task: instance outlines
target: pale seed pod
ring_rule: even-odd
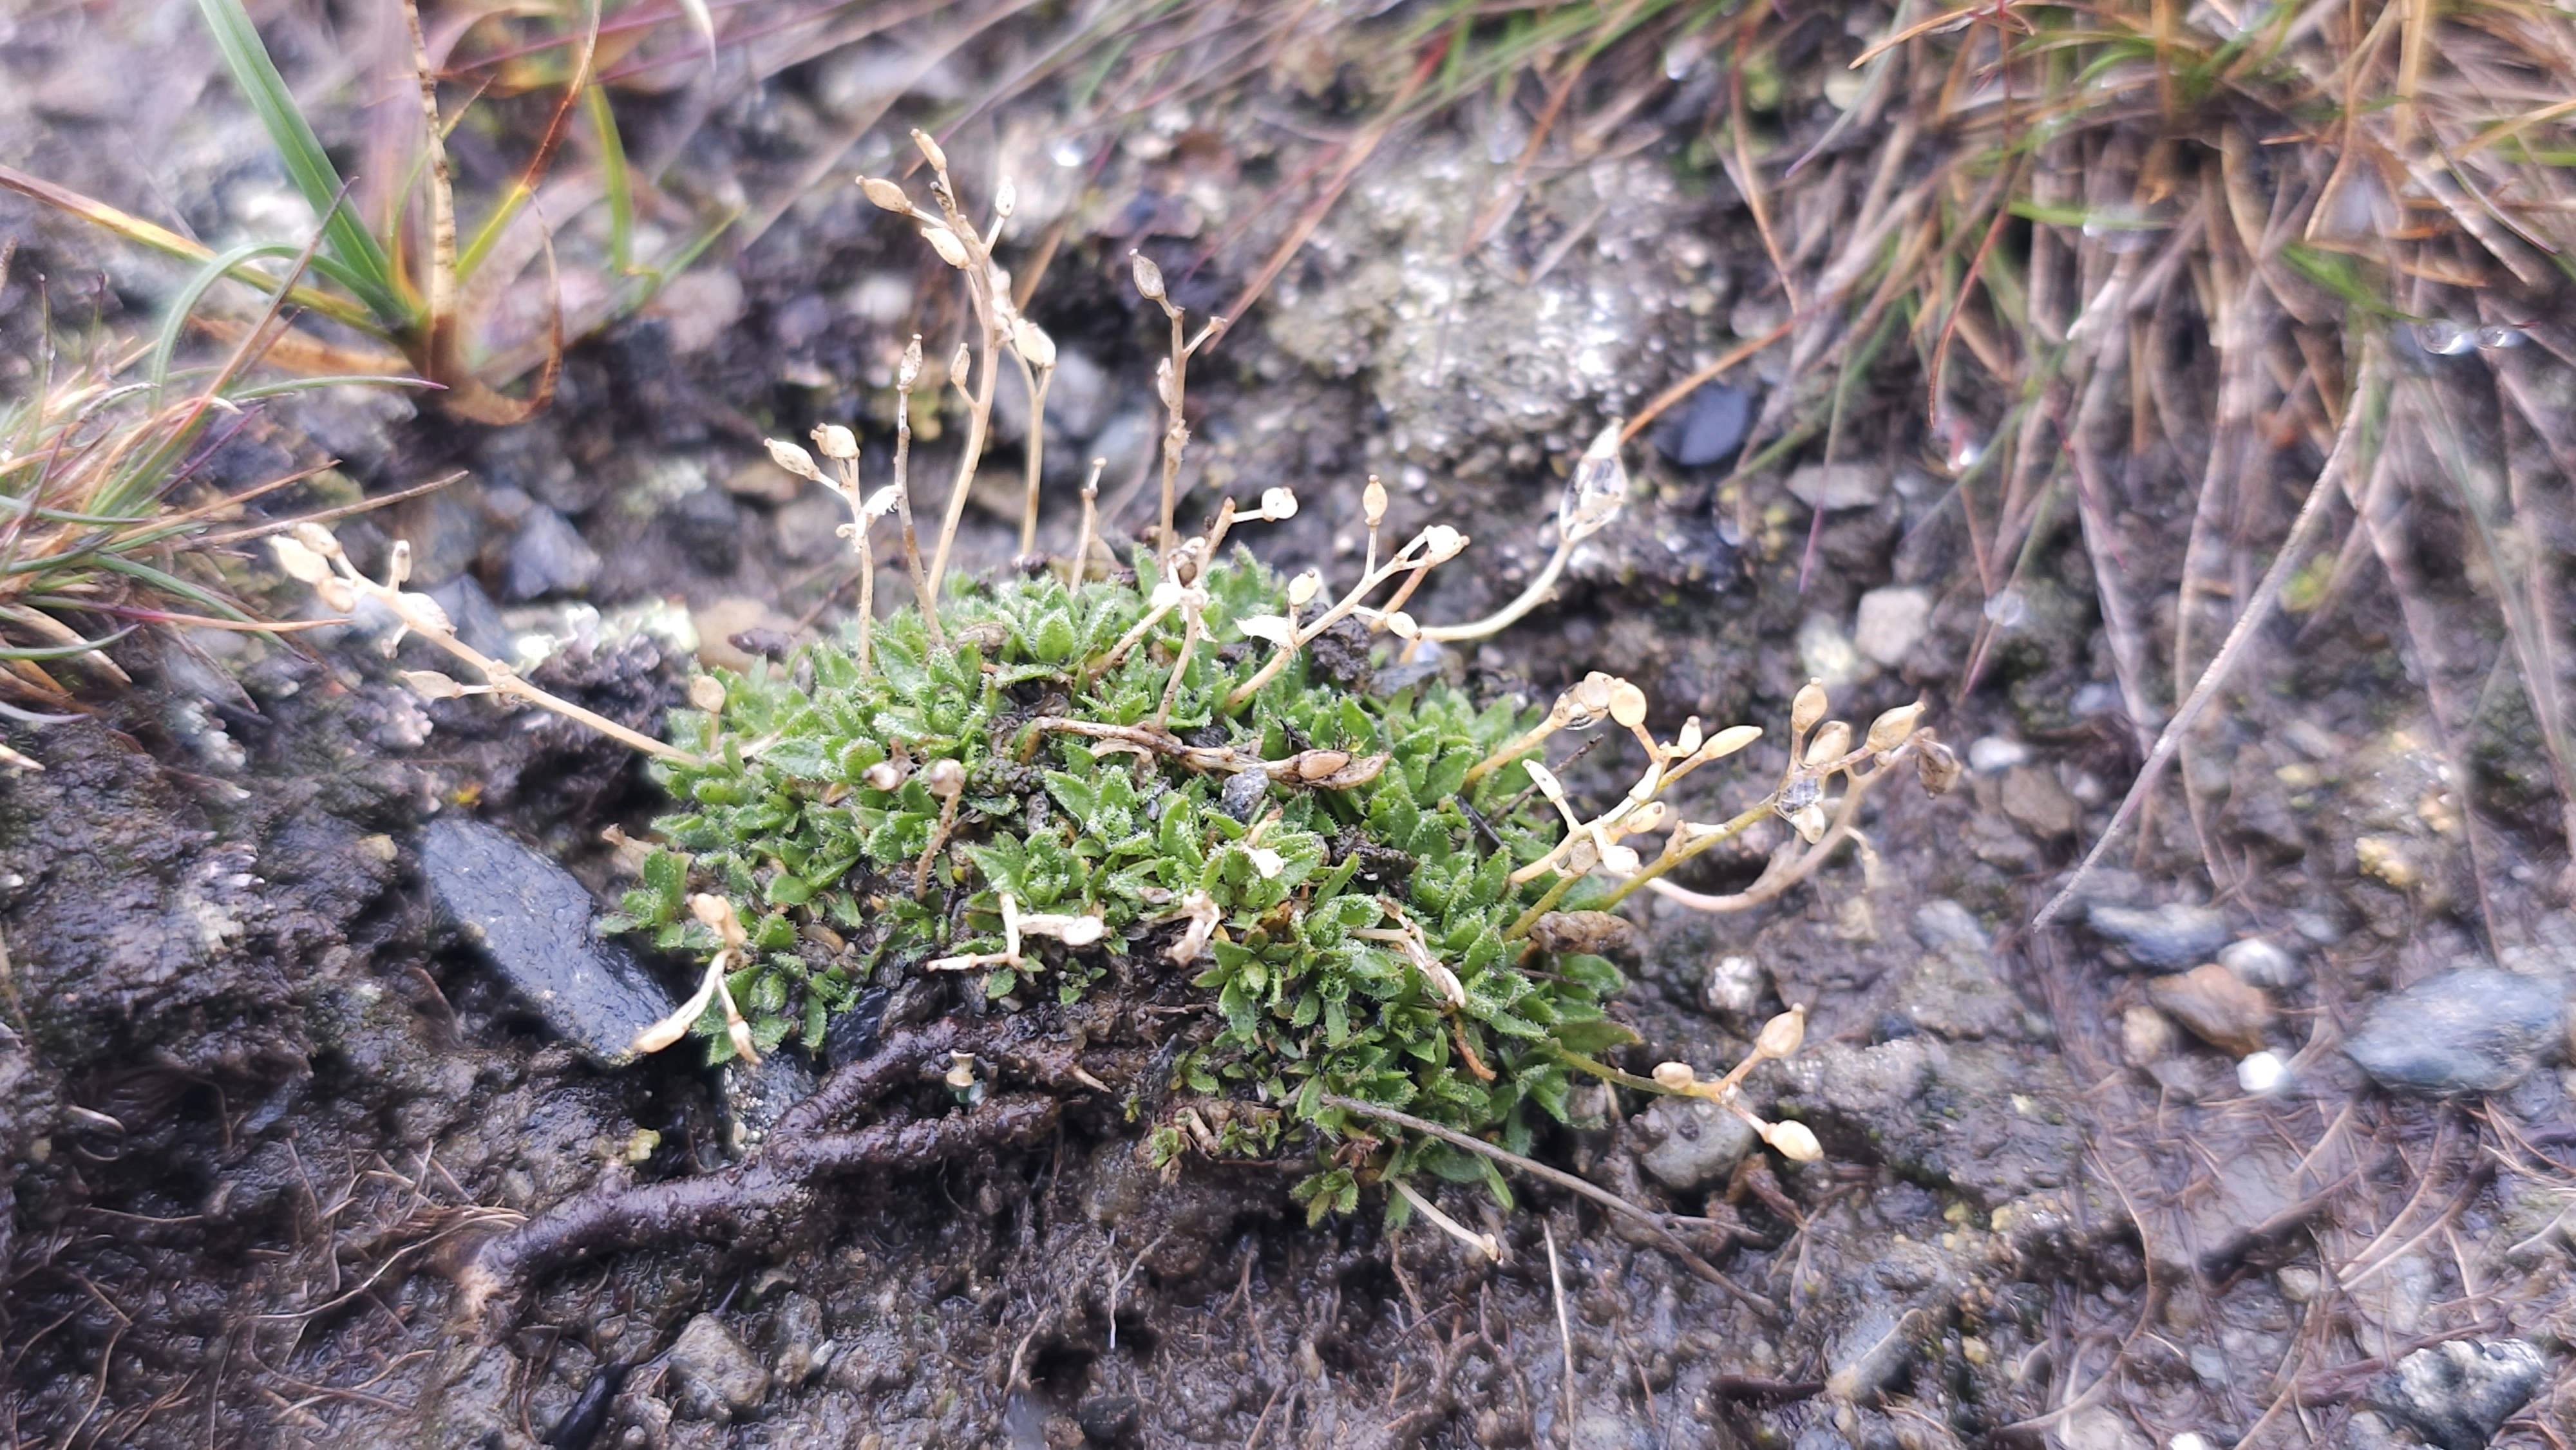
[[[1852,735],[1851,727],[1845,722],[1837,720],[1828,722],[1817,732],[1806,753],[1804,763],[1809,766],[1817,766],[1840,758],[1849,752]]]
[[[942,758],[930,763],[923,771],[923,782],[932,794],[944,800],[953,798],[962,793],[967,775],[964,766],[956,759]]]
[[[394,600],[396,611],[410,627],[427,634],[452,635],[455,628],[441,605],[428,594],[404,591],[395,593]]]
[[[1618,679],[1611,688],[1607,710],[1614,722],[1623,728],[1635,728],[1643,722],[1648,709],[1647,697],[1641,689],[1625,679]]]
[[[1828,827],[1829,817],[1820,805],[1810,804],[1784,814],[1785,818],[1806,844],[1813,845],[1821,841]]]
[[[1660,828],[1668,812],[1668,804],[1661,800],[1650,801],[1630,812],[1624,817],[1617,828],[1621,834],[1650,833]]]
[[[335,559],[342,556],[343,550],[335,535],[321,524],[309,520],[296,524],[292,531],[294,538],[315,553],[327,559]]]
[[[1820,721],[1829,707],[1829,699],[1820,681],[1810,680],[1794,696],[1790,725],[1793,734],[1802,734]]]
[[[1922,702],[1918,701],[1886,711],[1872,723],[1866,738],[1866,747],[1874,752],[1890,750],[1900,745],[1910,736],[1926,708]]]
[[[1165,285],[1162,271],[1155,262],[1140,251],[1131,251],[1131,277],[1136,290],[1147,300],[1162,301],[1165,296]]]
[[[1673,1092],[1687,1092],[1697,1081],[1695,1072],[1688,1064],[1676,1061],[1669,1061],[1658,1065],[1653,1069],[1652,1078],[1659,1085]]]
[[[695,919],[715,930],[727,947],[738,949],[746,943],[747,938],[735,909],[728,898],[700,892],[689,897],[689,905]]]
[[[926,131],[916,128],[911,131],[912,139],[935,172],[944,173],[948,170],[948,160],[939,144]]]
[[[1050,336],[1038,325],[1023,317],[1016,321],[1013,331],[1013,347],[1035,369],[1045,370],[1055,368],[1058,356],[1057,349]]]
[[[1425,547],[1425,562],[1435,564],[1456,557],[1468,543],[1467,537],[1453,527],[1441,524],[1425,528],[1422,537]]]
[[[1016,187],[1011,178],[1006,175],[1000,179],[996,189],[993,205],[997,218],[1006,219],[1012,215],[1016,205]]]
[[[842,425],[824,424],[814,429],[812,434],[818,449],[824,457],[836,460],[849,460],[859,457],[858,445],[852,430]]]
[[[1170,358],[1166,356],[1158,363],[1155,385],[1157,398],[1168,412],[1174,407],[1174,375]]]
[[[1703,742],[1702,725],[1697,716],[1688,717],[1673,743],[1672,752],[1675,757],[1687,758],[1697,753]]]
[[[308,585],[317,584],[333,575],[327,559],[295,538],[282,534],[270,536],[268,542],[280,569],[290,577]]]
[[[862,784],[871,789],[890,793],[899,788],[905,779],[905,771],[901,766],[890,760],[878,762],[866,768],[861,777]]]
[[[709,714],[721,713],[726,703],[727,693],[722,683],[711,675],[695,675],[688,681],[688,699],[693,707]]]
[[[1291,579],[1287,587],[1287,598],[1293,606],[1302,607],[1313,600],[1321,591],[1323,581],[1319,571],[1310,568]]]
[[[973,362],[972,349],[968,343],[961,341],[949,361],[948,380],[963,392],[972,373]]]
[[[1284,521],[1293,518],[1298,511],[1298,502],[1293,490],[1286,487],[1272,487],[1265,490],[1262,496],[1261,517],[1273,521]]]
[[[970,265],[970,256],[963,242],[945,226],[932,224],[921,227],[921,234],[943,261],[954,268],[965,269]]]
[[[408,540],[398,539],[392,543],[387,566],[388,583],[398,588],[411,577],[412,567],[411,549]]]
[[[339,614],[348,614],[356,608],[358,601],[355,592],[345,580],[332,576],[315,581],[313,587],[317,598],[328,608]]]
[[[809,452],[799,445],[785,440],[767,438],[765,442],[770,458],[782,469],[807,480],[818,482],[825,481]]]
[[[1956,754],[1947,745],[1928,737],[1918,743],[1916,759],[1918,778],[1927,793],[1935,796],[1947,793],[1955,784],[1961,772],[1961,764]]]
[[[1081,947],[1095,944],[1105,937],[1105,924],[1102,917],[1084,914],[1073,917],[1063,924],[1057,935],[1068,947]]]
[[[861,176],[857,181],[866,199],[882,210],[899,213],[907,213],[912,209],[908,196],[900,185],[889,179]]]
[[[1739,725],[1723,729],[1707,740],[1698,753],[1704,761],[1715,761],[1737,752],[1759,739],[1764,733],[1759,726]]]
[[[433,701],[457,698],[464,694],[464,687],[450,677],[437,671],[419,670],[402,671],[405,684],[424,699]]]
[[[916,385],[924,363],[923,339],[916,333],[907,345],[898,367],[897,376],[897,390],[907,392]]]
[[[1788,1011],[1774,1016],[1762,1028],[1755,1042],[1756,1052],[1764,1057],[1784,1059],[1794,1055],[1802,1045],[1805,1025],[1804,1007],[1793,1007]]]
[[[1338,773],[1350,764],[1350,754],[1345,751],[1329,749],[1303,751],[1297,759],[1297,774],[1304,781],[1320,780]]]
[[[901,485],[888,484],[878,490],[863,502],[862,511],[869,520],[882,518],[896,509],[901,501],[903,490]]]
[[[1823,1156],[1821,1146],[1813,1132],[1803,1124],[1791,1120],[1768,1125],[1762,1132],[1763,1139],[1784,1157],[1796,1162],[1818,1162]]]
[[[1388,508],[1388,493],[1377,475],[1369,475],[1363,494],[1363,515],[1365,524],[1371,528],[1377,528],[1382,521]]]
[[[1384,622],[1389,632],[1398,638],[1409,641],[1419,637],[1420,625],[1407,611],[1397,610],[1384,615]]]

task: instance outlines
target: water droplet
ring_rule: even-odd
[[[1949,457],[1949,465],[1953,472],[1963,472],[1974,467],[1982,460],[1984,449],[1982,442],[1974,439],[1961,439],[1953,448]]]
[[[1680,81],[1696,67],[1708,50],[1708,40],[1705,32],[1693,32],[1679,37],[1666,49],[1663,60],[1663,69],[1668,80]]]
[[[1988,598],[1983,608],[1985,618],[2000,629],[2015,629],[2026,620],[2029,612],[2027,602],[2022,593],[2015,589],[2005,589]]]
[[[2479,328],[2475,335],[2476,344],[2479,348],[2489,350],[2503,350],[2521,347],[2527,340],[2527,334],[2520,328],[2501,325],[2490,325]]]
[[[1081,166],[1086,158],[1086,151],[1077,138],[1067,137],[1056,142],[1049,150],[1050,159],[1059,167],[1070,168]]]
[[[2460,356],[2472,351],[2477,344],[2471,331],[2453,322],[2438,319],[2415,324],[2418,343],[2428,352],[2444,356]]]

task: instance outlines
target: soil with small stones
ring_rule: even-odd
[[[2077,925],[2027,931],[2137,770],[2088,554],[2071,525],[2042,538],[1969,682],[1986,597],[1968,521],[1920,461],[1919,380],[1899,371],[1850,399],[1833,509],[1818,518],[1790,489],[1819,443],[1741,479],[1632,448],[1636,498],[1522,626],[1438,661],[1480,690],[1542,699],[1594,667],[1636,680],[1667,734],[1686,716],[1779,729],[1800,681],[1832,675],[1836,715],[1858,721],[1913,698],[1976,769],[1949,797],[1884,786],[1852,851],[1767,908],[1721,916],[1646,897],[1623,1012],[1646,1040],[1629,1063],[1731,1064],[1769,1013],[1806,1003],[1809,1045],[1750,1089],[1820,1134],[1821,1164],[1722,1154],[1696,1124],[1598,1089],[1542,1156],[1638,1203],[1691,1217],[1717,1286],[1583,1199],[1523,1182],[1509,1211],[1453,1188],[1440,1201],[1501,1244],[1495,1263],[1420,1225],[1390,1237],[1379,1204],[1309,1227],[1274,1170],[1193,1158],[1158,1171],[1118,1115],[1078,1102],[1051,1140],[892,1180],[829,1183],[807,1221],[757,1243],[638,1250],[551,1277],[484,1321],[459,1315],[453,1273],[485,1238],[588,1189],[718,1172],[732,1154],[722,1079],[667,1054],[617,1071],[583,1064],[432,913],[411,842],[440,813],[471,812],[548,849],[610,904],[658,799],[628,754],[551,720],[415,700],[359,640],[139,637],[121,656],[141,682],[77,725],[0,727],[44,771],[0,773],[0,1146],[10,1166],[0,1228],[0,1417],[13,1443],[160,1446],[1344,1445],[1909,1447],[1993,1444],[2373,1443],[2376,1376],[2413,1349],[2455,1338],[2529,1340],[2551,1375],[2496,1445],[2538,1446],[2574,1413],[2576,1118],[2554,1043],[2510,1091],[2439,1101],[2381,1092],[2337,1048],[2390,989],[2489,962],[2564,986],[2576,967],[2547,774],[2508,701],[2442,729],[2398,654],[2395,603],[2359,590],[2267,649],[2252,687],[2192,744],[2145,832],[2089,889],[2113,905],[2211,900],[2236,938],[2278,945],[2252,1031],[2289,1066],[2268,1097],[2170,1016],[2120,944]],[[1191,369],[1192,500],[1295,486],[1302,512],[1247,539],[1279,568],[1357,569],[1360,478],[1387,478],[1396,533],[1450,521],[1476,540],[1412,605],[1422,619],[1471,618],[1513,597],[1543,561],[1564,468],[1603,421],[1786,314],[1748,208],[1689,141],[1715,92],[1704,61],[1587,162],[1543,164],[1478,247],[1459,246],[1518,156],[1528,110],[1473,101],[1381,151],[1257,308]],[[856,419],[882,478],[886,374],[908,332],[955,333],[946,271],[836,181],[571,353],[552,409],[501,431],[346,392],[259,410],[202,467],[228,486],[323,456],[378,495],[460,468],[463,482],[342,529],[369,563],[400,537],[459,619],[572,640],[540,679],[640,729],[682,698],[684,613],[710,660],[778,650],[854,596],[828,498],[778,492],[758,439]],[[996,109],[950,144],[971,179],[1002,153],[1025,180],[1015,263],[1062,225],[1032,311],[1070,357],[1052,405],[1046,546],[1069,548],[1080,462],[1100,454],[1111,524],[1145,524],[1161,326],[1124,287],[1126,248],[1155,253],[1193,311],[1231,299],[1295,215],[1258,204],[1322,145],[1285,120],[1352,102],[1276,80],[1055,157],[1045,88]],[[269,225],[287,191],[181,4],[0,19],[0,155],[214,239]],[[623,98],[630,152],[670,159],[674,188],[769,197],[834,144],[887,55],[856,45],[747,88],[719,77]],[[0,302],[0,388],[29,386],[40,288],[58,325],[144,328],[179,274],[10,196],[0,226],[22,246]],[[2145,457],[2122,526],[2170,616],[2198,463]],[[1019,456],[1002,445],[959,547],[969,569],[1010,566]],[[1681,875],[1692,891],[1740,890],[1788,837],[1776,824]],[[2435,567],[2429,588],[2471,657],[2496,653],[2475,580]],[[1682,805],[1719,819],[1783,763],[1768,743]],[[1006,36],[937,70],[918,98],[967,93],[1017,63]],[[1584,799],[1622,790],[1637,751],[1608,739],[1567,772]],[[273,17],[290,76],[314,71],[335,38],[302,12]],[[1838,138],[1813,185],[1866,184],[1869,136]],[[1801,150],[1834,114],[1793,81],[1781,125]],[[844,160],[882,169],[905,100]],[[915,1017],[969,1011],[938,988],[910,994]],[[954,416],[915,476],[945,480]],[[1776,352],[1735,380],[1782,386]]]

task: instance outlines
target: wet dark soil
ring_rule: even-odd
[[[1277,1169],[1192,1158],[1159,1170],[1115,1105],[1071,1096],[1054,1132],[907,1175],[831,1178],[750,1241],[633,1250],[552,1275],[481,1320],[460,1314],[453,1273],[482,1241],[583,1192],[719,1172],[736,1152],[723,1078],[667,1055],[618,1069],[584,1061],[433,910],[414,843],[425,821],[470,814],[547,850],[611,904],[657,800],[632,756],[555,720],[414,700],[360,640],[168,640],[133,653],[140,685],[74,726],[0,726],[44,771],[0,773],[0,930],[10,974],[1,1049],[0,1416],[13,1443],[158,1446],[1349,1445],[1852,1447],[2379,1443],[2378,1378],[2414,1349],[2463,1337],[2538,1345],[2551,1377],[2495,1444],[2539,1447],[2570,1420],[2576,1117],[2558,1044],[2509,1091],[2433,1100],[2378,1090],[2338,1048],[2388,990],[2479,962],[2565,986],[2576,967],[2554,806],[2510,687],[2446,729],[2411,678],[2395,603],[2367,592],[2282,628],[2241,697],[2193,743],[2143,836],[2089,887],[2111,904],[2207,903],[2292,963],[2265,991],[2287,1086],[2248,1093],[2235,1062],[2160,1016],[2130,960],[2083,926],[2024,926],[2106,824],[2143,751],[2119,704],[2093,564],[2071,524],[2038,539],[1996,646],[1968,677],[1987,598],[1959,510],[1920,464],[1919,380],[1899,368],[1850,403],[1860,495],[1818,518],[1790,489],[1814,447],[1750,475],[1633,452],[1637,500],[1577,556],[1557,602],[1441,665],[1539,700],[1594,667],[1637,680],[1666,731],[1684,715],[1779,728],[1795,687],[1823,673],[1848,719],[1917,698],[1975,769],[1949,798],[1884,787],[1852,852],[1770,907],[1722,916],[1647,897],[1624,1012],[1645,1039],[1630,1065],[1731,1063],[1769,1012],[1809,1005],[1809,1047],[1754,1079],[1754,1097],[1814,1126],[1826,1159],[1673,1169],[1665,1123],[1601,1088],[1542,1155],[1634,1201],[1691,1217],[1720,1287],[1576,1197],[1524,1183],[1510,1212],[1457,1189],[1442,1204],[1502,1244],[1498,1264],[1420,1226],[1388,1236],[1377,1205],[1309,1227]],[[1782,314],[1751,213],[1691,140],[1705,77],[1679,80],[1634,147],[1541,170],[1484,249],[1456,245],[1519,149],[1477,104],[1408,132],[1365,170],[1260,308],[1192,371],[1194,502],[1294,485],[1301,514],[1251,542],[1281,568],[1354,569],[1360,477],[1386,476],[1397,529],[1456,522],[1476,546],[1415,603],[1423,618],[1467,618],[1512,597],[1543,560],[1563,468],[1599,425]],[[946,273],[836,181],[571,354],[554,408],[508,431],[342,393],[265,410],[218,464],[241,480],[324,453],[377,495],[459,468],[463,482],[343,529],[354,554],[408,538],[424,584],[471,591],[493,630],[569,640],[542,678],[640,729],[679,699],[689,657],[733,660],[831,623],[853,595],[828,498],[778,494],[757,440],[856,421],[882,477],[889,368],[908,332],[955,330]],[[1039,87],[950,143],[979,178],[999,155],[1022,180],[1027,241],[1062,223],[1032,312],[1090,373],[1048,457],[1109,456],[1113,523],[1140,526],[1159,330],[1123,290],[1125,249],[1156,253],[1193,309],[1230,299],[1294,217],[1255,202],[1322,144],[1282,118],[1221,100],[1053,154],[1052,92]],[[231,236],[286,193],[177,5],[0,20],[0,153],[137,210]],[[764,192],[826,153],[872,51],[857,46],[750,87],[631,96],[630,151],[671,158],[674,190]],[[175,274],[11,197],[0,230],[24,244],[0,317],[22,349],[39,286],[61,316],[142,327]],[[2132,576],[2178,579],[2198,462],[2145,458],[2122,526]],[[92,104],[41,74],[109,76],[138,57],[187,82],[200,116]],[[1705,893],[1741,889],[1788,836],[1776,824],[1679,879]],[[2432,578],[2467,660],[2498,657],[2472,578]],[[1005,567],[1015,519],[975,508],[960,549],[969,568]],[[1729,814],[1781,760],[1761,747],[1690,806]],[[874,168],[933,87],[895,105],[844,163]],[[299,75],[330,31],[300,9],[276,22]],[[938,73],[953,88],[1010,71],[1008,38]],[[1568,772],[1579,793],[1622,788],[1615,740]],[[1870,610],[1895,608],[1913,637],[1871,659]],[[1069,547],[1074,519],[1057,478],[1041,542]],[[953,1009],[915,990],[897,1020]],[[535,517],[573,524],[588,564]],[[1738,383],[1778,386],[1776,355]]]

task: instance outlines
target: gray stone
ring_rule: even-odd
[[[2372,1383],[2368,1400],[2380,1411],[2408,1425],[2441,1450],[2484,1450],[2501,1425],[2528,1403],[2548,1375],[2548,1365],[2537,1348],[2520,1339],[2488,1341],[2452,1340],[2416,1351],[2400,1360],[2394,1370]]]
[[[676,1008],[675,1000],[623,949],[593,936],[593,902],[583,886],[556,863],[494,828],[458,815],[431,821],[417,843],[421,867],[441,910],[555,1031],[592,1063],[613,1068],[634,1058],[634,1035]]]
[[[850,521],[846,502],[840,496],[811,488],[777,509],[772,521],[778,550],[783,557],[799,563],[811,563],[836,554],[853,553],[850,542],[838,536],[837,529]],[[891,529],[885,531],[889,541],[894,536]]]
[[[1739,1116],[1703,1099],[1660,1098],[1641,1116],[1641,1133],[1651,1144],[1638,1158],[1645,1171],[1669,1188],[1685,1193],[1695,1191],[1730,1173],[1751,1147],[1755,1134]]]
[[[679,1390],[675,1409],[684,1418],[724,1422],[757,1409],[767,1396],[770,1376],[739,1339],[712,1314],[701,1314],[686,1324],[665,1359]]]
[[[2005,772],[1998,793],[1998,804],[2008,817],[2040,839],[2053,839],[2074,834],[2081,824],[2081,807],[2059,782],[2054,771],[2045,765],[2018,765]]]
[[[2139,968],[2161,971],[2183,970],[2210,959],[2228,940],[2229,930],[2225,916],[2213,908],[2176,903],[2150,908],[2134,908],[2097,902],[2088,909],[2087,921],[2096,933],[2121,947]]]
[[[1695,389],[1682,407],[1652,434],[1655,446],[1676,464],[1685,467],[1705,467],[1726,460],[1740,449],[1752,424],[1754,394],[1714,380]]]
[[[2345,1051],[2384,1088],[2423,1097],[2503,1091],[2522,1081],[2561,1032],[2564,999],[2554,986],[2488,966],[2457,970],[2380,999]]]
[[[806,1294],[790,1292],[781,1299],[775,1319],[777,1348],[775,1376],[778,1382],[792,1387],[803,1383],[822,1367],[816,1350],[824,1344],[824,1317],[821,1305]]]
[[[664,514],[662,524],[693,566],[710,574],[731,574],[740,564],[743,537],[748,527],[746,512],[733,495],[722,488],[702,489],[681,499]]]
[[[505,659],[511,655],[510,633],[492,600],[470,575],[461,575],[427,592],[444,611],[456,629],[457,637],[469,646],[488,656]]]
[[[1991,951],[1991,940],[1972,912],[1958,901],[1944,898],[1927,902],[1918,908],[1912,919],[1913,933],[1920,944],[1929,950],[1962,949],[1981,955]]]
[[[1835,1340],[1829,1352],[1828,1393],[1847,1402],[1863,1401],[1896,1387],[1914,1357],[1915,1337],[1921,1332],[1926,1317],[1921,1310],[1874,1302],[1863,1309]]]
[[[2251,937],[2231,943],[2220,951],[2217,960],[2245,982],[2256,987],[2274,991],[2297,987],[2304,979],[2304,973],[2295,957],[2267,938]]]
[[[740,1157],[764,1141],[768,1131],[789,1108],[813,1093],[818,1083],[815,1072],[801,1056],[790,1050],[771,1051],[754,1064],[731,1058],[719,1070],[719,1093],[729,1151]]]
[[[1923,588],[1894,586],[1868,591],[1858,602],[1854,639],[1858,649],[1884,667],[1894,668],[1902,664],[1929,631],[1933,606],[1932,594]]]
[[[559,512],[543,506],[532,509],[509,546],[504,595],[515,602],[560,592],[577,592],[586,588],[598,575],[602,559]]]
[[[1726,955],[1712,963],[1705,989],[1705,999],[1709,1007],[1724,1015],[1739,1018],[1749,1015],[1758,1004],[1768,984],[1766,975],[1755,961],[1742,955]]]

